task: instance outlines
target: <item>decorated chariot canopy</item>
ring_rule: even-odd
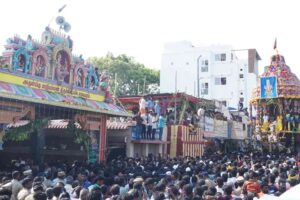
[[[300,82],[297,76],[292,72],[290,68],[285,62],[284,56],[281,55],[276,51],[275,55],[272,56],[270,65],[265,67],[263,74],[259,77],[259,81],[256,88],[253,90],[251,102],[254,103],[258,100],[262,99],[277,98],[293,99],[298,98],[300,99]]]
[[[35,40],[29,34],[26,40],[17,35],[8,39],[0,61],[0,96],[4,98],[10,98],[39,103],[92,111],[116,115],[127,116],[128,114],[125,110],[114,105],[109,90],[109,75],[105,72],[100,72],[97,68],[87,61],[83,59],[82,55],[76,55],[72,53],[73,47],[73,43],[72,38],[61,31],[57,31],[47,26],[42,34],[41,40]],[[63,28],[65,32],[69,31],[70,25],[65,23],[63,17],[58,17],[58,24],[63,24]]]
[[[300,132],[300,82],[297,76],[292,72],[290,68],[286,63],[284,57],[278,53],[276,46],[276,39],[275,41],[274,47],[275,53],[271,58],[270,65],[265,67],[263,74],[259,78],[256,88],[253,90],[252,97],[250,104],[250,114],[252,117],[252,110],[255,110],[255,122],[256,126],[255,133],[265,133]]]

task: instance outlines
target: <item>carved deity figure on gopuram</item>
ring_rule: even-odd
[[[18,34],[8,39],[1,60],[1,71],[6,72],[31,79],[45,82],[69,88],[70,92],[74,89],[90,92],[97,94],[103,94],[107,101],[111,101],[108,84],[109,84],[109,75],[99,70],[99,68],[94,66],[83,59],[82,54],[80,56],[73,54],[74,43],[70,35],[65,35],[71,30],[71,26],[62,16],[58,16],[55,21],[59,26],[59,30],[56,30],[47,25],[42,34],[41,40],[34,39],[31,35],[28,35],[26,39],[22,39]]]

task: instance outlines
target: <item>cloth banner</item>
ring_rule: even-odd
[[[243,140],[247,138],[247,133],[246,126],[244,131],[243,126],[243,124],[242,123],[234,122],[233,121],[233,126],[232,130],[231,139],[234,139]]]
[[[209,132],[213,133],[214,131],[214,119],[213,118],[205,117],[205,121],[204,124],[205,128],[205,132]]]
[[[277,80],[275,76],[272,76],[268,77],[261,77],[260,80],[260,88],[261,98],[276,98],[278,97],[277,92]]]
[[[216,137],[221,138],[228,138],[228,125],[227,121],[219,120],[214,120],[214,130]]]

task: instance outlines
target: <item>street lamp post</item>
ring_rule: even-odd
[[[202,56],[203,55],[199,55],[197,59],[197,96],[199,99],[200,95],[200,88],[199,83],[200,85],[199,80],[199,71],[200,59]]]

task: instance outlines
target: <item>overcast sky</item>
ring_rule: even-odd
[[[25,38],[29,34],[40,40],[41,34],[52,18],[58,15],[58,9],[66,3],[67,7],[61,13],[72,26],[72,30],[69,33],[74,42],[74,53],[81,54],[86,58],[93,56],[104,56],[108,51],[116,55],[123,53],[133,57],[139,62],[143,63],[148,67],[159,69],[164,43],[185,40],[191,41],[195,46],[217,44],[231,45],[236,49],[256,48],[261,56],[260,71],[269,63],[269,59],[273,51],[274,38],[277,37],[277,45],[280,53],[284,55],[287,63],[296,74],[300,77],[300,72],[298,56],[300,40],[300,30],[299,25],[300,15],[298,1],[290,0],[194,0],[91,0],[7,0],[1,1],[0,12],[0,19],[1,25],[0,40],[1,52],[7,38],[17,34]],[[58,28],[53,20],[50,27]]]

